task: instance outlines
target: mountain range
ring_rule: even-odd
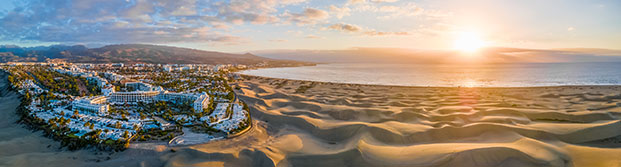
[[[550,49],[530,49],[494,47],[484,48],[474,53],[462,53],[450,50],[429,50],[394,48],[355,48],[340,50],[273,50],[253,51],[256,55],[250,53],[240,54],[218,52],[168,46],[137,44],[119,44],[117,45],[109,45],[98,48],[88,48],[82,45],[60,45],[29,47],[21,47],[13,45],[0,45],[0,62],[19,61],[40,62],[49,59],[64,59],[69,62],[80,63],[143,63],[166,64],[243,64],[247,65],[265,63],[271,66],[287,66],[308,65],[313,64],[305,62],[326,63],[565,63],[588,62],[621,62],[621,50],[578,48]]]
[[[272,66],[284,66],[305,64],[302,62],[287,60],[278,60],[257,56],[250,53],[242,54],[238,54],[208,51],[194,49],[156,45],[134,44],[120,44],[118,45],[109,45],[98,48],[88,48],[82,45],[66,46],[68,45],[58,45],[34,47],[21,47],[13,45],[4,45],[0,46],[0,62],[18,61],[37,62],[45,61],[47,59],[64,59],[69,62],[80,63],[143,63],[166,64],[243,64],[248,65],[262,63],[266,63]]]

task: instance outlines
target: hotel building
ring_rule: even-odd
[[[109,108],[109,104],[106,104],[107,100],[105,96],[93,96],[95,97],[85,98],[80,98],[72,102],[73,108],[77,110],[82,111],[92,112],[97,114],[102,115],[106,114]]]

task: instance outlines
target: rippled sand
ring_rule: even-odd
[[[255,119],[265,121],[273,141],[268,148],[260,150],[269,158],[268,164],[288,166],[451,166],[621,166],[621,123],[618,117],[621,113],[621,86],[550,87],[534,88],[429,88],[374,86],[319,83],[253,77],[239,84],[241,98],[255,108],[252,113]],[[297,88],[303,85],[311,87],[305,91]]]
[[[92,149],[73,152],[58,149],[59,143],[41,136],[40,132],[34,133],[15,124],[14,110],[18,101],[13,92],[0,89],[0,166],[607,166],[621,166],[621,123],[618,118],[621,114],[621,86],[602,86],[523,88],[425,88],[355,85],[323,83],[252,77],[235,84],[239,98],[249,104],[255,124],[251,130],[241,136],[226,140],[192,146],[170,147],[156,143],[146,144],[133,144],[129,150],[119,153],[105,153],[101,155]]]

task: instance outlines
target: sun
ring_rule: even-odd
[[[461,32],[455,40],[454,43],[454,49],[457,50],[465,52],[474,52],[478,50],[486,45],[484,40],[476,33],[474,32]]]

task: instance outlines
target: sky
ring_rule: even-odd
[[[621,49],[621,1],[615,0],[336,0],[149,0],[1,0],[0,5],[0,44],[12,44],[22,46],[31,46],[61,44],[81,44],[92,47],[113,44],[135,43],[156,44],[229,52],[243,52],[257,50],[295,49],[314,50],[328,50],[361,47],[426,49],[433,50],[451,49],[463,33],[473,34],[487,46],[545,49],[554,48],[590,48]]]

